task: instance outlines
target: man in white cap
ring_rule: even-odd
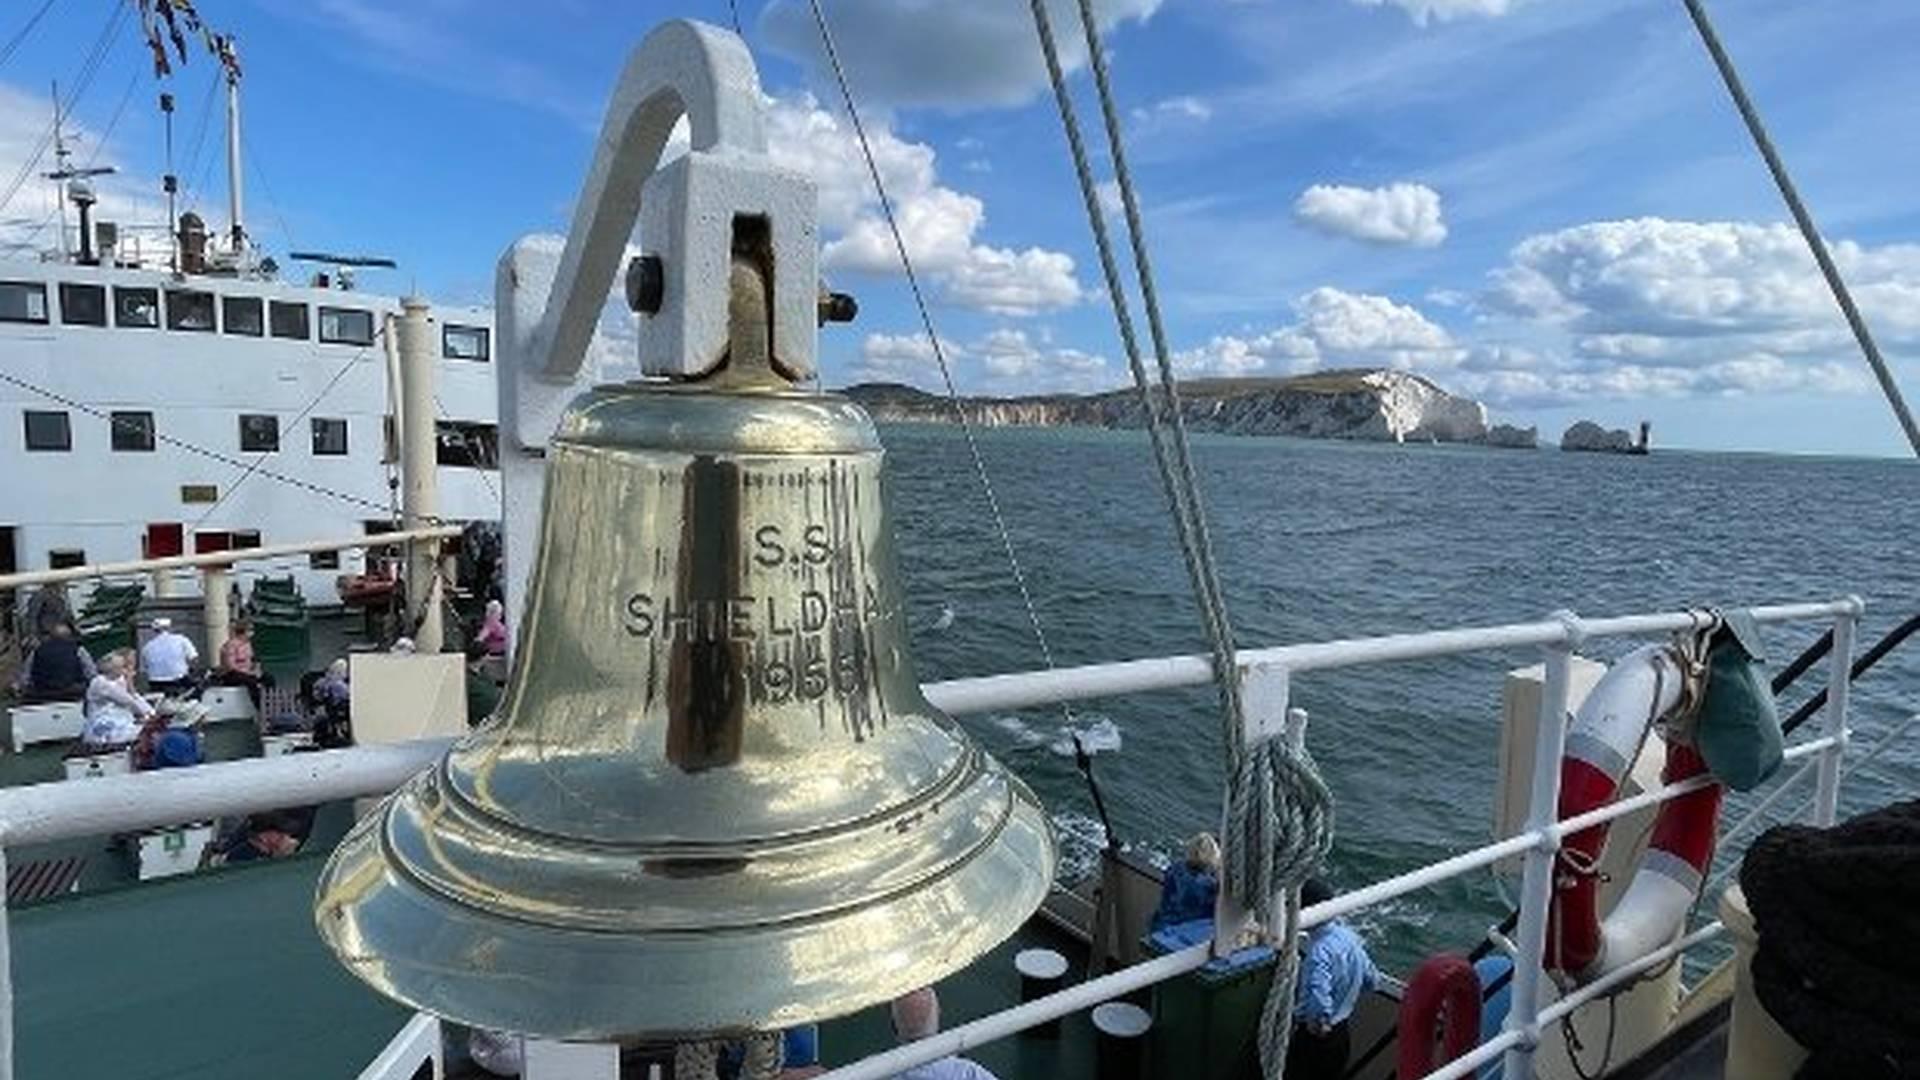
[[[190,639],[172,630],[172,619],[162,617],[152,620],[153,634],[140,649],[141,668],[151,691],[164,693],[171,697],[186,693],[193,686],[190,677],[192,666],[200,657]]]

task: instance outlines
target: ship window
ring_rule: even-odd
[[[371,345],[374,337],[373,324],[373,315],[369,310],[323,307],[319,308],[319,340],[323,343],[335,343],[355,345]]]
[[[49,552],[48,561],[49,569],[56,570],[75,568],[87,565],[84,549],[54,549]]]
[[[239,417],[240,449],[244,452],[276,452],[279,448],[279,426],[277,416],[266,414],[244,414]]]
[[[230,543],[233,550],[256,548],[260,547],[262,543],[261,535],[258,530],[236,530],[230,533]]]
[[[333,456],[346,455],[348,451],[348,425],[346,419],[313,418],[311,422],[312,428],[312,453],[316,456]]]
[[[215,329],[214,298],[210,292],[199,291],[169,290],[166,294],[167,329],[206,332],[211,332]]]
[[[485,362],[490,359],[489,332],[485,328],[449,325],[443,327],[443,356],[447,358]]]
[[[192,504],[210,504],[217,503],[219,498],[217,485],[205,484],[182,484],[180,488],[180,498],[183,503]]]
[[[335,551],[310,552],[309,559],[309,568],[316,570],[338,570],[340,566],[340,553]]]
[[[115,300],[115,326],[120,327],[155,327],[159,325],[158,294],[156,289],[141,287],[115,287],[113,291]]]
[[[233,546],[233,535],[225,530],[194,532],[194,542],[195,554],[204,554],[230,550]]]
[[[269,304],[270,328],[272,337],[303,340],[310,338],[308,308],[304,303],[273,301]]]
[[[496,425],[453,421],[441,421],[436,424],[437,462],[441,466],[474,468],[490,470],[498,468],[498,438]]]
[[[59,288],[62,322],[69,325],[106,326],[107,322],[106,290],[104,286],[84,283],[61,283]]]
[[[69,415],[63,411],[48,411],[26,410],[24,414],[24,421],[26,449],[30,451],[70,451],[72,447]]]
[[[0,322],[16,322],[44,324],[49,321],[46,287],[42,282],[0,281]]]
[[[155,427],[153,413],[145,411],[115,411],[110,414],[111,436],[111,446],[114,451],[150,452],[155,449]]]
[[[260,337],[264,333],[262,302],[259,297],[239,296],[226,296],[222,298],[224,331],[229,334]]]

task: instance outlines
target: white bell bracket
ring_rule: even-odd
[[[691,379],[713,373],[727,353],[730,274],[735,221],[744,216],[764,219],[771,242],[771,346],[779,371],[796,382],[814,376],[818,311],[816,192],[810,178],[775,165],[766,152],[763,97],[751,55],[738,35],[704,23],[679,19],[656,28],[631,52],[610,101],[568,236],[529,235],[511,244],[496,266],[495,315],[508,610],[518,615],[538,527],[544,480],[543,451],[568,402],[598,374],[582,367],[637,224],[643,249],[660,260],[663,288],[658,310],[639,319],[638,354],[646,374]],[[691,126],[687,154],[661,166],[671,132],[683,115]]]

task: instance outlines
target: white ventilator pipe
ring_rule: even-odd
[[[401,374],[401,461],[403,484],[403,516],[406,529],[417,529],[435,523],[438,509],[435,404],[436,360],[427,303],[415,297],[402,299],[402,315],[395,323]],[[418,651],[431,654],[442,650],[443,634],[436,544],[415,542],[408,545],[406,581],[408,614],[419,621],[412,634]]]

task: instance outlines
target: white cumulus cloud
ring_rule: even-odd
[[[1107,364],[1106,358],[1076,349],[1055,346],[1044,335],[1038,343],[1024,330],[1004,327],[991,331],[971,348],[979,356],[983,368],[989,375],[1002,379],[1040,379],[1056,388],[1063,382],[1078,382],[1105,372]]]
[[[1738,338],[1779,351],[1802,352],[1832,347],[1847,339],[1841,316],[1801,237],[1790,225],[1640,219],[1591,223],[1529,237],[1513,248],[1508,265],[1495,272],[1487,301],[1498,309],[1531,318],[1562,323],[1591,342],[1596,352],[1634,351],[1643,354],[1680,347],[1700,338]],[[1834,258],[1875,330],[1888,341],[1920,342],[1920,244],[1867,247],[1843,240],[1831,245]]]
[[[1447,237],[1439,193],[1424,184],[1402,182],[1375,188],[1321,184],[1310,186],[1296,200],[1293,211],[1299,220],[1323,231],[1373,243],[1404,246],[1435,247]]]
[[[1107,358],[1056,344],[1048,330],[1035,331],[1002,326],[967,344],[941,339],[941,350],[963,388],[983,378],[998,391],[1029,392],[1101,389],[1106,387]],[[944,392],[934,348],[924,333],[868,333],[852,373],[856,379],[910,383],[938,392]]]
[[[1185,370],[1198,374],[1241,375],[1265,371],[1280,374],[1300,373],[1322,365],[1435,369],[1451,367],[1465,359],[1467,351],[1444,329],[1414,307],[1379,295],[1350,292],[1324,285],[1300,296],[1294,303],[1294,322],[1257,335],[1216,335],[1204,346],[1177,353],[1176,362]]]
[[[1002,315],[1030,315],[1072,306],[1083,298],[1072,257],[1039,247],[1005,248],[978,242],[987,218],[983,200],[940,183],[933,147],[900,138],[885,125],[869,122],[867,128],[876,164],[892,200],[902,239],[917,270],[931,278],[949,303]],[[899,254],[874,190],[856,134],[849,124],[805,98],[772,100],[768,116],[769,152],[778,163],[813,176],[819,188],[820,223],[823,236],[822,265],[824,269],[875,274],[900,274]]]

